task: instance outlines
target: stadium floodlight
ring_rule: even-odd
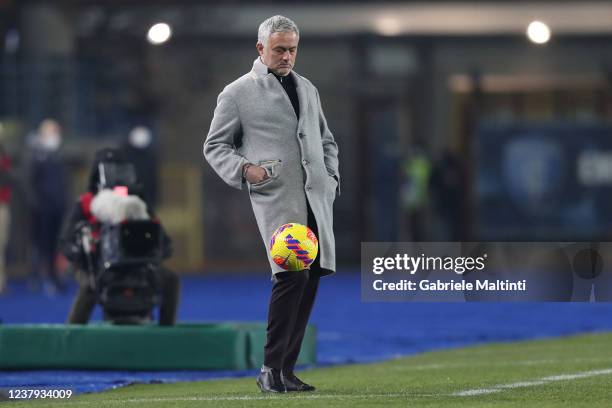
[[[172,30],[170,26],[166,23],[160,22],[162,23],[157,23],[150,27],[147,34],[147,38],[150,43],[155,45],[159,45],[164,43],[168,41],[172,34]]]
[[[549,27],[544,23],[540,21],[532,21],[527,28],[527,36],[532,43],[541,44],[545,44],[550,40],[551,34]]]
[[[395,17],[389,16],[384,16],[379,18],[374,21],[375,31],[379,34],[385,36],[398,36],[401,32],[401,26],[399,22]]]

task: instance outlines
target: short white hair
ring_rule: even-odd
[[[299,37],[299,31],[297,25],[290,19],[281,15],[276,15],[267,19],[260,24],[258,31],[258,43],[262,44],[264,47],[267,46],[268,39],[273,33],[280,32],[295,32]]]

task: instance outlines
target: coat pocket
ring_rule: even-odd
[[[282,161],[280,160],[265,160],[258,162],[258,166],[259,166],[265,169],[268,174],[269,178],[278,178]]]
[[[279,177],[280,174],[281,160],[265,160],[257,162],[257,165],[261,167],[267,172],[268,178],[258,183],[250,184],[250,186],[256,188],[264,186],[272,182]]]

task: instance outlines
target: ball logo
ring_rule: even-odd
[[[318,246],[318,242],[317,238],[313,232],[312,230],[308,229],[307,234],[308,239],[314,243],[314,244]]]

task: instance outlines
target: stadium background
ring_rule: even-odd
[[[564,305],[571,319],[559,319],[558,305],[497,305],[489,310],[464,305],[462,316],[484,313],[479,325],[459,324],[450,306],[362,305],[356,295],[360,242],[411,240],[608,240],[612,230],[609,208],[612,180],[609,151],[612,104],[612,6],[606,1],[414,2],[268,2],[150,1],[27,1],[0,0],[0,116],[3,140],[19,169],[29,135],[47,116],[57,119],[64,128],[63,154],[71,168],[74,194],[81,191],[95,148],[123,142],[132,126],[143,124],[152,128],[159,169],[158,214],[174,240],[176,251],[168,265],[186,277],[181,320],[263,319],[267,280],[266,261],[246,194],[227,188],[203,160],[201,149],[221,87],[249,70],[255,56],[256,26],[269,15],[284,14],[295,20],[302,32],[296,70],[318,86],[327,119],[339,145],[343,192],[335,204],[335,226],[340,274],[322,294],[313,323],[330,328],[342,319],[325,313],[343,303],[354,305],[350,313],[374,313],[359,333],[371,332],[392,311],[406,311],[406,325],[390,326],[380,357],[468,343],[451,339],[504,340],[610,328],[608,306]],[[62,321],[70,299],[70,292],[49,300],[41,294],[28,294],[24,282],[29,266],[28,212],[19,193],[12,202],[13,218],[8,254],[11,292],[0,298],[0,317],[5,323]],[[214,288],[248,287],[260,281],[259,313],[250,315],[251,297],[236,295],[236,307],[226,309],[215,301]],[[553,38],[547,45],[535,45],[525,38],[526,25],[537,18],[550,24]],[[145,41],[148,28],[161,20],[173,26],[169,42],[156,46]],[[579,173],[583,150],[601,154],[594,172]],[[368,347],[361,343],[340,361],[367,361]],[[518,329],[506,333],[498,324],[500,315]],[[447,184],[435,178],[447,170],[458,176]],[[332,351],[325,355],[325,337],[319,339],[324,362],[334,362]],[[431,336],[411,337],[415,332],[440,333],[439,344]],[[531,326],[520,324],[528,315],[537,321]],[[341,336],[358,337],[349,327]]]

